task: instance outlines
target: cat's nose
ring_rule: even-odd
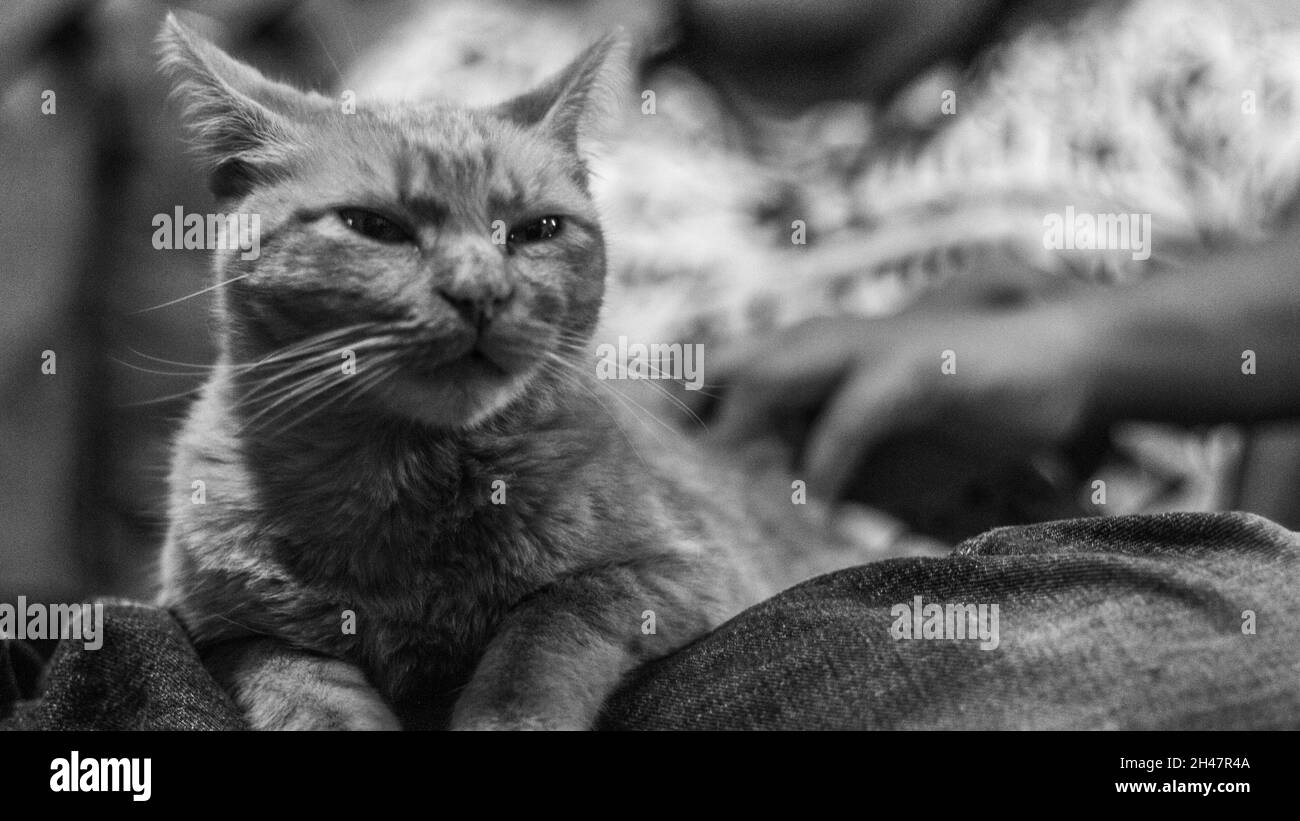
[[[445,286],[438,289],[439,294],[458,314],[466,323],[477,329],[482,329],[502,311],[513,296],[513,288],[494,289],[490,288],[456,288]]]

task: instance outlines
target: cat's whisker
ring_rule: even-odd
[[[260,415],[268,412],[291,400],[310,387],[335,374],[336,361],[324,354],[317,354],[280,371],[275,371],[255,381],[241,399],[241,404],[250,408],[261,406]],[[340,368],[338,376],[346,376]]]
[[[648,363],[656,380],[646,380],[651,388],[655,390],[680,409],[704,430],[708,430],[707,424],[680,398],[655,381],[672,381],[680,385],[686,384],[684,380],[671,377],[652,363]],[[585,349],[564,345],[562,341],[557,347],[572,353],[586,353]]]
[[[309,377],[319,371],[327,371],[334,363],[333,358],[328,359],[322,354],[315,354],[310,357],[278,370],[272,370],[264,374],[255,374],[246,380],[250,387],[242,398],[243,404],[250,405],[274,400],[278,396],[298,385],[301,378]]]
[[[665,423],[645,407],[616,389],[606,380],[589,380],[579,366],[572,362],[556,355],[551,360],[578,375],[578,382],[585,386],[588,382],[593,381],[602,386],[603,389],[608,391],[629,410],[629,415],[645,428],[648,434],[656,435],[643,417],[631,409],[634,407],[672,433],[677,435],[677,431]]]
[[[171,306],[190,299],[215,290],[240,280],[247,278],[250,274],[244,274],[215,284],[178,298],[156,305],[131,312],[126,315],[133,316]]]
[[[597,343],[594,339],[571,332],[560,332],[555,337],[557,346],[567,351],[595,355],[595,347],[603,343]],[[672,381],[681,384],[687,383],[684,378],[671,376],[657,367],[654,361],[644,363],[654,369],[663,381]],[[712,384],[705,382],[701,384],[701,388],[720,388],[725,386],[717,383]]]
[[[127,350],[134,355],[144,359],[159,363],[176,367],[185,367],[192,368],[200,372],[210,372],[219,369],[220,365],[215,362],[201,363],[193,363],[167,359],[148,354],[128,346]]]
[[[249,430],[269,427],[289,413],[297,409],[335,384],[336,379],[347,378],[328,370],[310,376],[295,386],[289,393],[256,412],[244,422],[241,430]],[[277,409],[280,411],[269,417],[266,415]],[[265,418],[261,425],[257,423]]]
[[[574,353],[594,354],[588,340],[580,339],[575,340],[567,339],[563,334],[556,338],[557,348],[564,351]],[[689,384],[685,378],[674,376],[658,367],[653,361],[642,363],[652,370],[658,381],[670,381],[682,386]],[[716,399],[721,397],[714,394],[706,392],[704,388],[720,388],[725,386],[718,384],[711,384],[706,382],[701,384],[701,388],[698,392],[707,397]]]
[[[619,417],[601,398],[598,393],[585,383],[576,372],[565,370],[557,366],[556,361],[544,357],[539,363],[545,371],[554,375],[565,384],[578,387],[583,390],[595,400],[626,442],[629,448],[647,468],[648,464],[623,425]]]
[[[192,396],[194,394],[202,390],[206,386],[205,382],[185,391],[154,398],[125,403],[117,406],[123,408],[130,408],[161,404]]]
[[[271,426],[277,421],[297,410],[304,411],[295,415],[285,424],[277,429],[278,434],[284,434],[339,402],[342,397],[352,394],[361,383],[359,378],[349,377],[348,382],[340,390],[338,380],[328,382],[303,396],[299,401],[288,407],[278,415],[268,420],[266,425]],[[306,407],[310,403],[314,403],[313,407]]]
[[[258,367],[267,363],[274,354],[252,362],[240,363],[230,363],[219,360],[207,363],[197,363],[166,359],[140,351],[128,346],[128,351],[137,356],[147,360],[177,367],[185,367],[194,369],[195,375],[202,375],[208,373],[226,371],[242,371]],[[291,350],[287,348],[282,351]]]
[[[345,350],[375,352],[381,352],[401,342],[390,336],[373,337],[352,342],[340,341],[335,333],[330,339],[317,341],[309,348],[299,350],[295,359],[280,357],[289,365],[282,370],[274,370],[256,382],[244,399],[247,403],[264,397],[258,397],[278,382],[288,382],[291,386],[295,378],[304,372],[323,366],[340,366],[339,361],[332,356]],[[278,387],[268,395],[273,396],[280,392]]]
[[[396,367],[387,363],[381,363],[377,365],[372,365],[369,371],[355,380],[352,386],[340,395],[339,399],[343,408],[349,407],[360,397],[378,385],[397,371]]]
[[[708,428],[707,424],[680,398],[676,396],[669,390],[663,386],[658,384],[653,380],[648,380],[647,384],[681,410],[694,422],[707,433]]]
[[[235,611],[238,606],[237,604],[224,612],[214,612],[210,613],[211,617],[224,621],[239,628],[244,631],[259,635],[273,635],[267,631],[257,629],[248,624],[240,622],[230,617],[229,614]]]
[[[680,431],[664,421],[655,413],[627,395],[622,391],[617,389],[610,380],[596,379],[598,383],[622,400],[625,405],[630,403],[666,430],[675,435],[679,435]],[[662,386],[655,385],[651,381],[651,385],[679,403],[699,422],[702,427],[706,427],[703,422],[678,399],[666,393]],[[554,359],[582,374],[581,367],[570,361],[556,355]]]
[[[284,432],[336,403],[346,399],[349,403],[393,373],[396,369],[392,364],[393,352],[391,348],[372,361],[367,372],[359,376],[340,372],[336,374],[332,370],[338,363],[331,362],[324,372],[310,375],[299,382],[277,392],[276,398],[250,418],[246,424],[252,426],[260,418],[278,408],[283,409],[265,421],[262,426],[269,426],[293,411],[301,408],[310,402],[323,399],[316,407],[301,415],[280,430]],[[329,390],[337,386],[342,379],[349,383],[341,390],[330,396]]]
[[[394,372],[395,368],[386,362],[382,362],[377,366],[372,366],[369,372],[360,376],[349,377],[349,383],[343,389],[329,395],[325,390],[317,391],[314,396],[298,403],[297,408],[314,399],[325,398],[316,407],[299,416],[279,430],[286,432],[332,406],[347,407],[360,396],[377,385]]]
[[[340,84],[344,83],[345,79],[341,70],[338,64],[334,59],[325,42],[313,24],[309,16],[304,15],[303,19],[315,37],[320,46],[322,53],[326,56],[336,73],[336,76]]]
[[[108,356],[109,361],[113,362],[133,370],[153,375],[164,376],[203,377],[204,373],[194,372],[164,371],[132,363],[121,359],[115,356]]]
[[[372,331],[376,328],[376,323],[360,323],[335,329],[308,337],[283,348],[272,351],[262,358],[255,364],[264,364],[271,363],[287,358],[293,358],[305,352],[314,352],[331,348],[343,344],[339,341],[351,335]]]
[[[246,373],[258,368],[269,368],[301,361],[305,356],[316,355],[317,351],[285,349],[269,357],[255,362],[238,364],[217,362],[206,364],[192,363],[166,359],[141,352],[133,348],[127,348],[131,353],[144,359],[175,366],[195,369],[188,371],[170,371],[153,368],[128,361],[117,356],[108,356],[109,360],[136,371],[161,376],[190,377],[205,377],[213,373],[228,371],[238,373]],[[188,391],[139,403],[129,403],[127,406],[165,401],[192,393],[194,389]],[[268,376],[268,381],[276,378],[286,372],[282,372]],[[359,343],[351,347],[359,347],[364,343]]]
[[[607,390],[626,404],[630,404],[647,416],[671,435],[675,437],[680,435],[680,431],[669,424],[653,412],[615,387],[613,383],[607,380],[596,380]],[[652,430],[647,424],[647,430]]]

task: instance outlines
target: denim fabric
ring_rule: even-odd
[[[813,579],[747,611],[691,647],[645,668],[606,708],[604,728],[677,729],[1276,728],[1300,726],[1300,535],[1250,514],[1172,514],[1072,520],[994,530],[960,544],[949,558],[889,560]],[[1001,644],[989,652],[970,641],[894,639],[891,607],[920,595],[925,602],[999,603]],[[1256,613],[1255,635],[1243,634],[1243,612]]]
[[[1173,514],[1073,520],[991,531],[961,544],[949,558],[890,560],[813,579],[745,612],[696,644],[640,670],[609,702],[600,723],[604,729],[1277,728],[1300,726],[1300,535],[1249,514]],[[229,700],[206,674],[177,624],[160,609],[118,603],[106,608],[104,648],[89,652],[73,641],[62,644],[49,664],[44,693],[19,703],[17,712],[0,726],[59,729],[224,729],[244,726]],[[983,651],[975,639],[894,639],[892,608],[918,596],[926,603],[999,604],[999,647]],[[0,717],[15,692],[0,651]],[[1243,633],[1243,610],[1255,613],[1255,634]]]
[[[240,729],[246,726],[231,700],[205,671],[180,625],[164,609],[121,601],[105,603],[103,646],[96,650],[85,650],[82,641],[62,641],[46,669],[41,697],[18,703],[15,715],[0,724],[0,728],[66,730],[161,730]],[[0,682],[0,694],[6,689]],[[0,705],[0,717],[6,712]]]

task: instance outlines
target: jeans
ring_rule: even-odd
[[[945,558],[888,560],[814,578],[748,610],[694,644],[638,670],[608,702],[599,721],[601,729],[1203,729],[1300,728],[1300,535],[1252,514],[1177,514],[1069,520],[993,530],[962,543]],[[90,652],[74,641],[61,644],[46,668],[43,688],[18,680],[15,648],[0,648],[0,718],[0,727],[40,729],[231,729],[245,726],[230,701],[205,672],[181,629],[164,610],[118,601],[106,610],[104,646]]]

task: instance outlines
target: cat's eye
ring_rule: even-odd
[[[349,208],[337,210],[338,216],[349,229],[368,238],[385,243],[398,243],[411,241],[411,236],[404,228],[387,218],[370,211]]]
[[[515,226],[507,236],[507,242],[513,245],[532,243],[551,239],[560,233],[563,227],[563,218],[558,216],[544,216],[532,221]]]

